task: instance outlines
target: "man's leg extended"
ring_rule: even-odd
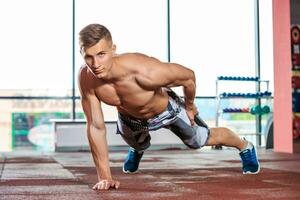
[[[243,140],[236,134],[229,129],[224,127],[219,127],[221,128],[210,128],[210,134],[206,145],[209,146],[222,145],[230,147],[234,147],[240,150],[242,150],[247,147],[248,142],[245,140]]]
[[[259,163],[257,159],[257,153],[255,148],[252,143],[245,140],[243,140],[236,134],[229,129],[224,127],[219,127],[221,128],[211,128],[210,130],[210,134],[206,145],[209,146],[222,145],[230,147],[234,147],[240,150],[240,156],[242,160],[243,168],[243,174],[255,174],[259,173],[260,169],[260,167]]]
[[[255,174],[259,172],[260,168],[259,163],[257,159],[256,150],[252,143],[241,139],[237,134],[233,133],[230,129],[226,128],[209,128],[205,122],[201,118],[197,113],[195,116],[195,122],[197,125],[192,127],[186,113],[183,100],[174,92],[169,89],[168,93],[172,98],[177,100],[181,107],[181,112],[177,116],[178,119],[172,124],[168,126],[185,144],[191,148],[197,149],[203,146],[209,146],[222,145],[236,148],[240,150],[240,154],[242,161],[244,174]]]

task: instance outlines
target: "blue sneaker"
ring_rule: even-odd
[[[243,170],[243,174],[258,174],[260,170],[260,165],[258,161],[257,156],[256,149],[253,144],[249,142],[249,144],[246,149],[242,151],[239,153],[242,160]]]
[[[128,152],[127,158],[124,163],[123,168],[123,172],[126,173],[134,173],[138,171],[139,164],[141,159],[143,155],[143,152],[140,153],[135,150],[132,148],[130,148]]]

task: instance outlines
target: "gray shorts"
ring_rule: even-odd
[[[151,138],[149,131],[153,131],[162,128],[166,128],[171,130],[175,134],[182,140],[184,144],[191,148],[196,149],[200,148],[206,145],[208,139],[209,133],[209,128],[201,118],[196,114],[195,119],[196,125],[192,126],[188,117],[181,98],[176,95],[173,91],[169,91],[169,101],[166,110],[156,116],[152,118],[147,120],[143,120],[131,117],[120,113],[118,114],[117,131],[122,137],[128,145],[138,151],[143,151],[149,147]]]

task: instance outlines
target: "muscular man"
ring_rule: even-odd
[[[120,55],[115,55],[116,47],[113,43],[111,35],[107,28],[99,24],[91,24],[80,30],[80,50],[85,62],[79,73],[79,86],[81,94],[81,100],[87,123],[87,134],[98,177],[98,181],[93,188],[97,190],[106,190],[110,188],[118,188],[120,183],[113,178],[110,170],[105,126],[101,102],[117,107],[118,113],[117,131],[130,147],[123,168],[124,173],[132,173],[136,172],[144,152],[150,145],[150,139],[149,130],[156,130],[163,127],[168,128],[175,134],[190,148],[197,149],[204,146],[221,145],[233,147],[239,149],[243,165],[242,169],[244,174],[257,174],[260,168],[254,146],[248,141],[240,139],[237,135],[227,128],[209,128],[201,119],[194,104],[195,92],[195,75],[193,71],[179,64],[161,62],[154,58],[138,53],[128,53]],[[178,97],[169,87],[182,86],[184,93],[184,100]]]

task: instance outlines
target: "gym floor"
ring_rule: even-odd
[[[203,199],[207,200],[216,199],[262,199],[266,200],[283,199],[300,199],[300,154],[293,154],[275,153],[271,150],[258,149],[261,166],[261,172],[257,175],[242,175],[238,151],[232,149],[216,150],[206,148],[201,150],[162,150],[158,151],[150,150],[146,152],[141,163],[140,172],[132,175],[124,174],[121,169],[123,161],[126,156],[127,151],[114,151],[110,152],[111,167],[114,177],[121,182],[121,186],[118,190],[100,191],[94,191],[90,189],[97,180],[95,170],[90,152],[62,153],[41,153],[29,151],[17,151],[0,154],[0,199],[79,199],[132,200],[136,199],[147,200],[162,200]]]

